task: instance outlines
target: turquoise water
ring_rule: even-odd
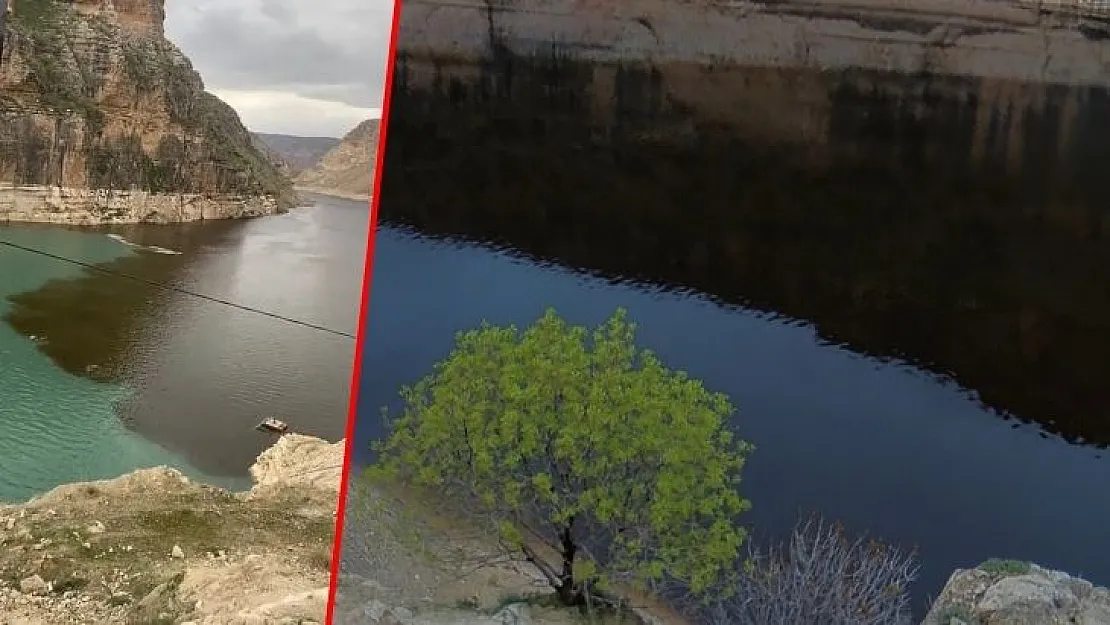
[[[197,478],[208,479],[180,457],[128,430],[117,416],[116,406],[130,397],[132,390],[122,385],[97,382],[71,375],[60,369],[38,349],[34,341],[15,332],[9,325],[0,321],[0,501],[22,501],[63,483],[113,477],[141,467],[169,465]],[[0,239],[89,263],[107,262],[136,252],[101,233],[40,226],[0,226]],[[69,279],[81,274],[80,267],[0,245],[0,317],[9,311],[8,296],[36,289],[53,279]]]

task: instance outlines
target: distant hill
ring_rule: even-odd
[[[250,133],[250,142],[259,153],[283,175],[291,179],[296,173],[290,163],[286,161],[284,157],[275,150],[255,133]]]
[[[369,198],[372,190],[374,163],[378,143],[380,120],[371,119],[362,122],[343,138],[341,142],[321,157],[315,165],[295,176],[294,183],[298,189],[338,196],[362,199]]]
[[[287,172],[294,175],[313,166],[327,153],[340,143],[340,139],[329,137],[303,137],[279,134],[259,133],[251,133],[256,147],[263,151],[280,166],[284,165]]]

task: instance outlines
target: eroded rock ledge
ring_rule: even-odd
[[[175,470],[164,467],[141,470],[110,480],[64,485],[24,504],[0,506],[0,612],[3,622],[23,625],[149,623],[192,623],[196,625],[254,625],[325,622],[335,512],[344,449],[343,442],[330,443],[308,436],[288,435],[260,455],[250,472],[255,484],[249,492],[233,493],[194,482]]]
[[[280,206],[274,198],[263,196],[240,196],[225,194],[167,194],[144,191],[118,191],[99,189],[34,186],[16,187],[0,183],[0,221],[52,223],[74,225],[99,225],[125,223],[175,223],[217,219],[233,219],[263,216],[280,212]]]

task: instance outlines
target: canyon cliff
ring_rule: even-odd
[[[163,36],[164,0],[9,0],[0,49],[0,221],[38,221],[81,224],[133,222],[177,222],[204,219],[249,217],[280,212],[296,202],[291,182],[258,150],[232,108],[205,90],[203,81],[184,54]]]
[[[375,162],[379,133],[380,119],[370,119],[361,123],[346,135],[339,144],[326,153],[315,166],[302,172],[295,177],[296,188],[308,191],[361,200],[369,198],[372,192]]]

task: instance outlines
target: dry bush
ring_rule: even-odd
[[[793,625],[817,622],[822,625],[903,625],[911,622],[909,587],[916,577],[918,570],[914,553],[862,537],[852,539],[846,536],[841,526],[818,519],[811,519],[797,524],[788,541],[763,551],[752,547],[723,597],[707,605],[686,601],[687,611],[697,622],[709,625]]]

